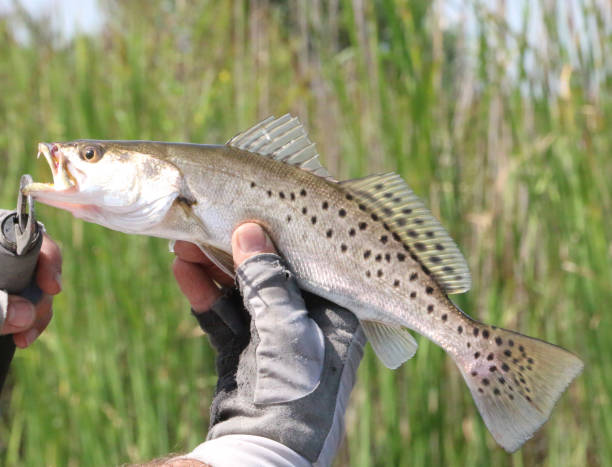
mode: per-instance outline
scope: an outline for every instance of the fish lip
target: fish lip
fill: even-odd
[[[38,144],[38,150],[37,159],[42,154],[45,158],[52,172],[53,178],[53,183],[33,183],[27,186],[26,191],[75,191],[78,187],[77,181],[68,168],[68,160],[57,144],[42,142]]]

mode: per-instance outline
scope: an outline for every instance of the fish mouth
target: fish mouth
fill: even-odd
[[[43,155],[51,169],[53,178],[53,183],[44,183],[34,182],[29,184],[22,190],[24,194],[28,195],[37,192],[59,192],[76,191],[78,188],[78,184],[75,178],[71,173],[68,167],[68,160],[57,144],[53,143],[39,143],[37,158]]]

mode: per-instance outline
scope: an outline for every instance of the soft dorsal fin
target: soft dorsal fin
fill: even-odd
[[[339,183],[365,206],[382,219],[391,231],[400,238],[422,264],[428,268],[440,286],[448,293],[460,293],[469,290],[471,286],[471,278],[468,266],[457,246],[443,227],[398,174],[389,173],[380,175],[373,175],[361,179],[344,181]]]
[[[277,119],[273,116],[269,117],[243,132],[238,134],[229,140],[226,144],[233,147],[266,156],[285,163],[290,164],[311,172],[321,177],[331,179],[330,175],[320,163],[318,154],[314,144],[309,138],[304,128],[297,117],[286,114]]]

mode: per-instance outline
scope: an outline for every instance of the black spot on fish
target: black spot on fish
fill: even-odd
[[[445,322],[447,320],[448,316],[447,314],[443,314],[441,317],[442,321]]]
[[[303,215],[307,214],[308,210],[307,207],[303,207],[302,210],[302,214],[305,214]]]
[[[455,280],[460,281],[462,280],[462,276],[461,275],[457,275],[456,277],[455,275]]]
[[[503,339],[499,336],[495,338],[495,341],[498,346],[501,346],[503,343]]]
[[[482,334],[483,338],[488,338],[490,334],[488,330],[487,331],[486,329],[482,331]]]
[[[251,188],[254,188],[256,186],[255,182],[251,182],[250,185]]]
[[[389,199],[394,195],[390,192],[388,192],[384,194],[384,197],[388,199]]]
[[[405,261],[406,255],[402,253],[398,253],[397,255],[397,259],[401,262]]]
[[[329,205],[330,204],[326,201],[323,201],[322,206],[323,209],[326,210],[328,209]]]
[[[413,260],[418,262],[418,257],[416,256],[417,255],[411,252],[410,255]]]
[[[527,361],[529,364],[533,364],[534,362],[535,361],[531,358],[528,358]]]
[[[474,358],[477,359],[480,357],[480,352],[475,352],[474,354]]]
[[[514,400],[514,396],[512,394],[508,394],[508,396],[510,400]]]
[[[431,272],[430,271],[426,266],[422,265],[421,268],[424,273],[429,276],[431,275]]]
[[[390,229],[387,223],[383,223],[383,226],[385,230],[390,231]]]
[[[457,332],[460,334],[462,334],[463,330],[463,328],[461,325],[457,327]]]
[[[406,219],[404,218],[398,218],[396,221],[397,225],[401,227],[405,226],[406,224]]]
[[[476,328],[476,326],[473,330],[473,334],[476,338],[479,334],[479,328]]]
[[[433,263],[439,263],[441,261],[440,257],[436,256],[431,256],[430,259]]]
[[[471,375],[475,377],[476,376],[478,375],[477,370],[476,372],[475,370],[471,372]]]
[[[351,228],[349,231],[349,236],[353,237],[354,235],[355,237],[356,232],[354,228]]]
[[[291,215],[287,215],[286,219],[288,223],[289,222],[293,219],[292,218]]]
[[[428,313],[432,313],[434,310],[434,306],[430,304],[430,305],[427,306],[427,309]]]
[[[300,191],[300,195],[303,197],[304,197],[308,194],[307,193],[305,189],[303,189]]]
[[[385,256],[385,260],[388,262],[390,262],[391,259],[391,255],[388,253],[386,253]]]
[[[426,288],[426,292],[429,296],[430,295],[432,294],[434,290],[431,286],[427,286]]]
[[[413,220],[415,221],[414,222],[419,225],[422,225],[424,221],[422,219],[418,218]]]
[[[408,215],[406,214],[410,214],[412,213],[412,209],[410,208],[404,208],[402,211],[402,213]]]
[[[414,245],[417,250],[421,251],[425,251],[426,249],[426,248],[425,244],[421,243],[422,242],[418,242]]]
[[[525,388],[524,388],[526,392],[530,393],[531,392],[529,387],[525,386]]]
[[[469,342],[466,343],[467,348],[470,348],[471,347],[471,343]]]
[[[499,377],[501,378],[498,378],[498,380],[502,385],[505,384],[505,379],[503,377]]]
[[[501,368],[503,369],[501,370],[507,371],[505,372],[509,371],[510,368],[509,367],[506,363],[503,363]]]
[[[317,221],[317,217],[316,216],[312,216],[311,218],[311,222],[313,225],[316,224]]]
[[[377,254],[375,258],[376,261],[379,262],[382,260],[382,256],[381,254]]]
[[[511,347],[515,346],[514,345],[514,341],[511,339],[509,339],[508,344]]]
[[[394,280],[393,286],[395,287],[399,287],[400,283],[400,281],[396,279],[397,280]]]
[[[504,355],[508,356],[506,357],[511,357],[512,354],[510,350],[505,350],[504,353]]]
[[[279,196],[281,199],[285,199],[285,195],[284,192],[280,191],[282,192],[279,192]]]
[[[484,384],[482,385],[488,386],[489,384],[489,380],[487,378],[483,378],[482,383]]]
[[[396,203],[396,204],[401,202],[401,198],[399,197],[397,197],[393,199],[394,203]]]
[[[500,394],[500,390],[498,388],[494,388],[494,391],[493,391],[495,395],[499,396]]]
[[[345,197],[346,197],[346,199],[350,201],[353,200],[353,196],[349,193],[347,193]]]
[[[374,221],[378,221],[379,217],[378,219],[378,216],[374,213],[371,214],[371,219]]]
[[[418,278],[418,274],[416,272],[412,272],[410,275],[409,279],[410,281],[414,281]]]
[[[370,257],[371,255],[371,250],[366,250],[364,253],[364,259],[366,259]]]
[[[365,230],[367,227],[367,223],[363,222],[360,222],[358,225],[359,229],[361,230]]]
[[[410,298],[414,298],[412,299],[416,298],[417,293],[414,291],[410,293]]]
[[[479,387],[478,390],[480,393],[484,393],[484,390],[483,389]]]
[[[359,204],[358,207],[361,211],[365,211],[366,210],[366,206],[363,204]]]
[[[342,252],[346,252],[348,248],[346,244],[341,244],[341,250]]]
[[[489,368],[490,373],[491,372],[495,372],[497,369],[495,365],[491,366]]]
[[[435,245],[436,249],[440,251],[443,251],[444,250],[444,246],[441,244],[439,243]]]
[[[289,196],[291,199],[291,201],[295,201],[295,193],[291,192],[289,195]]]
[[[413,238],[417,238],[418,237],[418,233],[417,232],[413,230],[409,230],[408,233],[409,236]]]
[[[379,269],[377,272],[377,276],[380,277],[384,276],[383,275],[383,271]]]
[[[450,266],[445,266],[443,269],[444,272],[447,273],[451,273],[455,270]]]
[[[513,361],[514,364],[516,364],[520,361],[519,360],[518,358],[514,358]]]
[[[487,357],[487,361],[488,360],[490,361],[494,359],[494,355],[493,353],[489,353]]]
[[[394,240],[398,241],[399,242],[401,241],[401,237],[395,232],[393,232],[392,235]]]
[[[366,271],[366,275],[368,278],[371,277],[371,273],[368,269],[368,271]]]
[[[381,190],[382,189],[384,185],[380,183],[374,186],[376,187],[373,187],[377,190]]]
[[[346,215],[346,210],[342,208],[342,209],[339,210],[338,213],[340,217],[345,217]]]
[[[271,190],[267,190],[267,192],[266,192],[269,198],[270,197],[272,196],[272,192]]]
[[[519,347],[519,351],[522,352],[524,352],[525,349],[524,348],[521,344]]]
[[[528,402],[532,402],[532,400],[529,396],[525,396],[525,398]]]
[[[426,234],[428,238],[433,238],[434,236],[434,232],[432,231],[427,231]]]
[[[332,229],[328,229],[326,232],[326,234],[327,238],[331,238],[333,234],[333,230]]]
[[[386,244],[388,240],[388,236],[386,235],[382,235],[380,238],[381,243]]]
[[[393,213],[392,209],[387,207],[383,209],[384,214],[388,216],[391,216]]]

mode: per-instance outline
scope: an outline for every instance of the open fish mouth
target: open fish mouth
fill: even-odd
[[[58,145],[53,143],[39,143],[37,158],[43,155],[51,168],[53,179],[53,183],[44,183],[34,182],[26,186],[23,190],[24,194],[36,192],[64,192],[77,190],[78,186],[77,181],[68,168],[68,159],[63,153]]]

